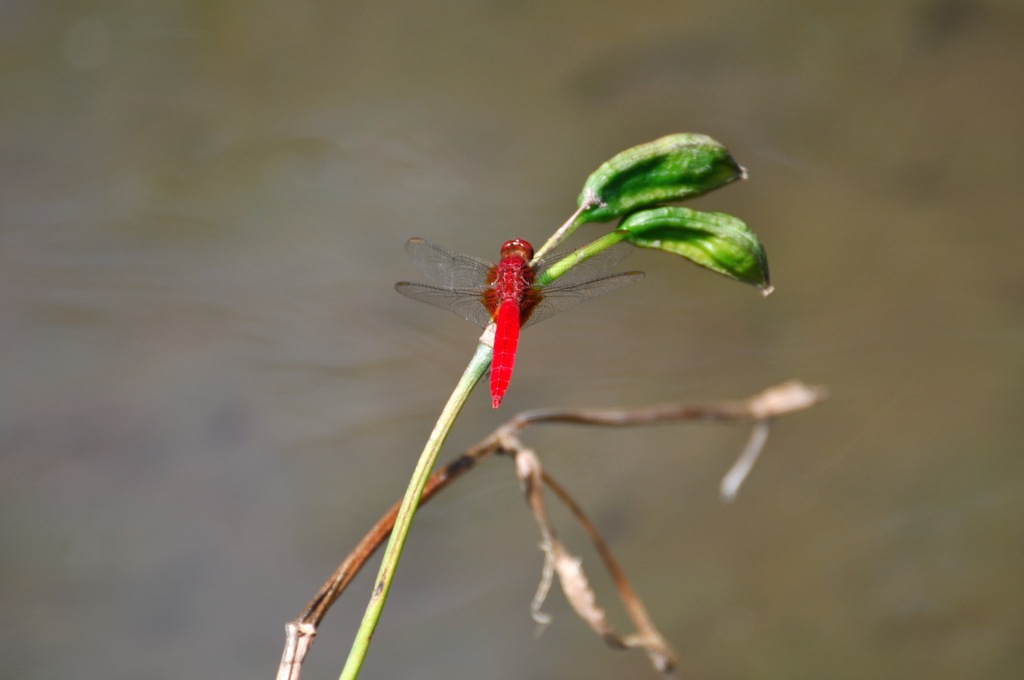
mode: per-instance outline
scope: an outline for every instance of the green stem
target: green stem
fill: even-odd
[[[492,348],[484,342],[489,333],[485,332],[482,341],[443,410],[422,452],[402,501],[371,596],[345,665],[340,676],[340,680],[354,680],[357,676],[367,653],[371,637],[378,622],[414,515],[426,483],[444,441],[473,388],[486,371],[491,362]]]

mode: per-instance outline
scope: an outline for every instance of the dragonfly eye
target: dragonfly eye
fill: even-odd
[[[500,253],[502,258],[517,256],[527,261],[532,259],[534,254],[534,250],[531,244],[525,240],[517,238],[506,242],[502,244]]]

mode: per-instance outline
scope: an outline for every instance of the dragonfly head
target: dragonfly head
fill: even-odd
[[[519,257],[528,262],[533,258],[534,250],[531,244],[525,240],[517,238],[506,242],[502,244],[500,254],[502,259],[509,257]]]

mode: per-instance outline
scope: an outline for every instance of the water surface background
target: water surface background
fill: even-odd
[[[0,5],[0,497],[2,678],[271,678],[283,643],[283,629],[360,535],[399,496],[434,418],[472,351],[478,330],[461,320],[394,294],[393,281],[417,277],[401,247],[414,234],[487,258],[510,236],[541,241],[569,215],[586,174],[618,150],[675,131],[703,132],[727,144],[751,176],[691,204],[740,216],[768,248],[776,292],[770,297],[665,255],[637,252],[626,264],[648,272],[643,284],[588,304],[527,331],[513,384],[499,413],[476,393],[442,456],[447,459],[520,409],[542,406],[608,406],[738,398],[794,376],[830,388],[827,404],[777,422],[763,460],[734,505],[719,502],[716,485],[747,437],[743,427],[699,425],[613,432],[550,428],[527,435],[547,466],[593,515],[691,678],[1006,678],[1024,675],[1024,446],[1024,205],[1024,8],[1009,0],[924,0],[889,2],[456,2],[441,3],[9,2]],[[609,650],[576,620],[559,593],[547,605],[556,622],[537,640],[527,610],[542,565],[535,532],[506,461],[497,459],[454,486],[419,514],[364,677],[655,678],[642,654]],[[303,677],[336,676],[371,586],[365,573],[329,615]],[[562,536],[580,552],[616,624],[628,627],[582,534],[559,514]]]

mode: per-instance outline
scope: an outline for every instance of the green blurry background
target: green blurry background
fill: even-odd
[[[401,247],[414,234],[488,258],[507,237],[542,240],[572,212],[581,182],[599,163],[626,147],[678,130],[709,134],[729,146],[751,177],[689,204],[734,214],[749,223],[768,249],[776,292],[770,297],[666,255],[636,252],[626,265],[648,272],[642,285],[596,301],[527,331],[515,379],[499,413],[478,392],[441,456],[447,459],[519,409],[540,406],[610,406],[742,397],[793,376],[830,387],[828,403],[777,422],[764,458],[734,505],[719,502],[716,485],[747,437],[745,428],[707,425],[612,432],[549,428],[527,439],[594,516],[692,678],[1007,678],[1024,676],[1024,416],[1024,228],[1024,6],[1012,0],[923,0],[888,2],[407,2],[28,2],[0,2],[0,546],[0,677],[21,679],[268,678],[276,671],[284,628],[359,536],[399,494],[435,417],[471,352],[479,331],[462,320],[396,296],[391,283],[416,276]],[[527,610],[542,565],[535,532],[506,460],[490,461],[420,513],[364,674],[375,678],[654,678],[643,654],[608,650],[552,595],[553,625],[537,640]],[[328,615],[303,677],[336,676],[371,587],[365,573]],[[593,552],[561,514],[562,536],[582,553],[602,600],[625,629]]]

